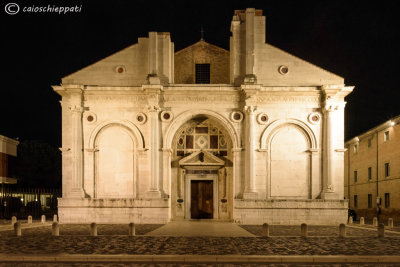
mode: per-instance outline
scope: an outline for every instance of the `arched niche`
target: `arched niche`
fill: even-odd
[[[137,190],[137,151],[143,150],[144,142],[141,134],[137,128],[132,124],[118,121],[105,123],[96,127],[91,136],[89,142],[89,151],[93,152],[93,191],[94,198],[135,198]]]
[[[317,143],[314,133],[307,125],[299,120],[282,120],[271,123],[264,132],[261,138],[261,149],[267,152],[267,180],[268,187],[267,189],[269,198],[284,199],[310,199],[312,190],[312,152],[316,151]]]

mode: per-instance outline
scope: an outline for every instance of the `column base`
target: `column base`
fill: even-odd
[[[256,192],[244,192],[243,195],[243,199],[249,199],[253,200],[258,199],[258,193]]]
[[[83,189],[81,188],[71,188],[73,189],[69,192],[68,197],[71,198],[85,198],[85,193]]]
[[[334,192],[322,192],[321,195],[321,199],[333,200],[337,200],[339,198],[339,194]]]
[[[146,198],[151,199],[161,198],[161,192],[157,190],[149,190],[151,191],[147,191],[145,194]]]

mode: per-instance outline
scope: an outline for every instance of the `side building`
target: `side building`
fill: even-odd
[[[346,142],[345,146],[347,150],[345,153],[345,179],[344,183],[345,189],[345,198],[349,200],[349,208],[355,210],[358,217],[363,217],[370,219],[377,216],[379,207],[379,218],[383,220],[390,218],[400,221],[400,116],[398,116]]]
[[[19,142],[13,139],[0,135],[0,182],[2,185],[2,189],[4,184],[13,184],[17,183],[17,179],[14,177],[15,171],[15,161],[17,154],[17,147]]]

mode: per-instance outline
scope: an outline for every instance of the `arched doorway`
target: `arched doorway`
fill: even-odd
[[[227,220],[231,219],[233,203],[233,192],[232,161],[231,156],[232,142],[223,125],[216,120],[203,115],[198,115],[187,121],[177,130],[172,141],[171,173],[172,177],[171,189],[172,199],[172,218],[177,219],[212,219]]]

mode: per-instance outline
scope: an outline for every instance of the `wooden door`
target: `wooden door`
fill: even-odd
[[[213,219],[213,181],[207,180],[191,180],[191,219]]]

